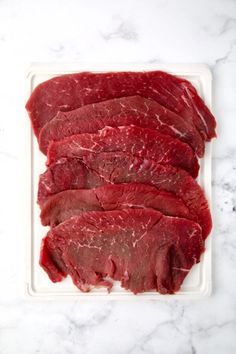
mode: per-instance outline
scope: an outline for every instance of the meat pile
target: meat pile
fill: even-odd
[[[208,204],[203,191],[196,181],[199,170],[198,158],[204,157],[205,143],[215,137],[216,120],[189,81],[160,71],[145,72],[79,73],[55,77],[37,86],[33,92],[26,105],[40,149],[47,157],[46,170],[39,178],[38,201],[41,211],[41,221],[43,225],[50,226],[50,230],[42,241],[40,264],[54,283],[70,275],[75,285],[82,291],[88,291],[94,286],[104,286],[111,290],[113,280],[120,281],[122,287],[136,294],[145,291],[155,290],[163,294],[172,294],[179,290],[183,281],[193,265],[199,262],[204,248],[204,241],[211,231],[212,223]]]

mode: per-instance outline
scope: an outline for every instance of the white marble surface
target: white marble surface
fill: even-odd
[[[0,272],[1,276],[0,307],[0,353],[9,354],[22,353],[65,354],[147,353],[172,354],[231,354],[236,353],[236,285],[236,145],[235,141],[236,121],[236,101],[235,97],[236,77],[236,0],[189,1],[139,0],[99,1],[93,0],[43,0],[39,1],[21,0],[0,0],[0,7],[0,159],[1,172],[0,195]],[[24,298],[25,248],[25,228],[22,216],[25,207],[24,168],[25,159],[24,104],[24,75],[29,63],[34,61],[43,62],[83,61],[88,62],[165,62],[206,63],[211,66],[214,76],[214,112],[218,121],[218,140],[214,143],[213,164],[213,204],[215,223],[213,246],[213,292],[212,297],[197,301],[145,301],[141,302],[104,301],[60,302],[34,301]]]

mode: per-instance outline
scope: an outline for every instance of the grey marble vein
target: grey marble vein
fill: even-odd
[[[220,35],[224,34],[230,30],[232,30],[232,29],[236,30],[236,17],[232,17],[228,16],[230,17],[227,16],[224,21],[222,27],[219,32],[218,35]]]
[[[231,43],[230,41],[229,48],[226,53],[222,56],[216,59],[215,61],[215,65],[221,64],[227,62],[225,61],[229,61],[229,59],[236,44],[236,39],[232,41]],[[234,61],[236,61],[235,59]]]
[[[105,32],[101,32],[101,36],[107,41],[108,41],[119,38],[125,40],[130,41],[134,41],[138,40],[138,34],[131,24],[127,22],[123,21],[121,21],[119,25],[112,30],[110,31]]]

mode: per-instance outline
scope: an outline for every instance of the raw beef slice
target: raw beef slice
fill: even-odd
[[[114,98],[124,97],[138,95],[155,100],[160,104],[181,116],[197,128],[205,140],[209,140],[216,136],[215,131],[216,122],[213,116],[197,93],[196,89],[186,80],[161,71],[150,71],[148,72],[122,72],[94,73],[86,72],[55,77],[38,85],[34,90],[26,105],[26,108],[30,116],[35,134],[38,137],[43,126],[54,117],[60,111],[70,111],[90,103],[94,103]]]
[[[162,106],[155,101],[137,96],[114,99],[84,106],[74,110],[66,112],[59,111],[54,118],[44,125],[40,132],[39,139],[39,144],[41,151],[46,155],[48,146],[51,141],[57,141],[69,136],[84,133],[95,133],[107,126],[116,127],[133,125],[156,130],[164,134],[177,138],[190,145],[199,157],[204,156],[204,143],[201,136],[195,127],[180,116]]]
[[[61,281],[68,273],[72,278],[74,283],[81,291],[89,291],[92,286],[106,286],[109,290],[112,286],[112,282],[107,277],[121,281],[122,287],[136,294],[142,292],[154,289],[163,294],[174,293],[180,289],[181,284],[193,265],[200,261],[200,256],[204,249],[200,227],[197,223],[184,219],[164,216],[159,212],[148,209],[140,210],[130,209],[120,211],[98,212],[87,212],[71,218],[51,230],[43,241],[40,259],[40,263],[53,282]]]
[[[40,177],[38,195],[38,203],[42,206],[49,196],[68,189],[89,189],[111,183],[115,184],[131,182],[149,184],[154,186],[159,189],[173,193],[178,197],[182,199],[184,203],[189,209],[191,214],[195,215],[202,228],[204,237],[208,235],[211,229],[212,225],[211,217],[207,201],[202,190],[195,180],[185,171],[171,166],[158,164],[151,160],[134,157],[122,152],[120,153],[111,153],[89,154],[81,159],[69,159],[65,158],[50,166]],[[77,170],[82,172],[77,175],[75,171],[74,164]]]
[[[90,169],[85,166],[80,160],[76,159],[64,159],[64,161],[60,161],[52,166],[52,168],[48,168],[46,172],[40,175],[38,193],[38,201],[40,205],[46,200],[48,196],[55,194],[61,191],[69,189],[88,188],[93,188],[105,184],[104,179]]]
[[[193,177],[197,177],[199,168],[198,162],[192,149],[186,144],[178,140],[150,129],[136,127],[135,125],[115,128],[107,127],[95,134],[84,134],[74,135],[66,138],[61,141],[51,143],[48,150],[48,158],[47,162],[48,166],[63,157],[76,157],[80,158],[87,155],[90,152],[98,153],[103,152],[118,152],[122,151],[137,157],[150,159],[164,165],[170,165],[182,168],[189,172]]]
[[[110,184],[94,189],[89,189],[67,190],[56,194],[50,197],[47,202],[43,205],[40,216],[43,225],[49,225],[53,227],[71,217],[79,214],[85,211],[105,211],[130,208],[151,208],[159,211],[165,215],[182,217],[194,220],[194,216],[189,212],[189,210],[180,198],[176,197],[173,193],[159,190],[152,186],[138,183],[129,183],[125,184]]]

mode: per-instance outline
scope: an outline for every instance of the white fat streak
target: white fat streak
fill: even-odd
[[[144,205],[142,204],[138,205],[140,204],[125,203],[122,203],[122,205],[128,208],[144,208]]]
[[[87,244],[83,244],[77,243],[77,247],[80,248],[81,246],[81,248],[85,247],[91,249],[99,249],[97,250],[101,251],[101,247],[100,247],[93,245]]]
[[[193,230],[189,236],[189,240],[190,239],[193,237],[197,236],[198,234],[198,230],[194,229],[196,230]]]
[[[135,248],[137,243],[141,241],[146,235],[147,233],[147,229],[140,237],[133,242],[133,247]],[[132,236],[134,236],[135,235],[133,230]]]
[[[85,244],[87,243],[83,244],[77,241],[76,244],[73,240],[69,240],[68,242],[69,244],[73,244],[75,245],[77,249],[87,247],[85,248],[94,249],[98,249],[100,252],[102,247],[99,247],[95,245],[87,244]],[[89,229],[85,230],[88,231],[92,231]]]
[[[150,217],[149,219],[146,225],[145,224],[145,229],[146,229],[142,235],[137,239],[133,242],[133,247],[135,248],[137,243],[141,241],[146,235],[148,231],[149,228],[148,227],[152,220],[151,219]],[[133,230],[132,235],[133,236],[135,236],[135,232]]]
[[[85,151],[94,152],[94,151],[97,146],[100,147],[100,145],[92,139],[90,140],[93,142],[93,146],[90,147],[92,148],[87,148],[82,146],[78,141],[74,141],[72,142],[72,146],[74,145],[77,149]]]
[[[65,104],[63,105],[58,106],[61,108],[69,108],[69,105]]]
[[[147,115],[147,113],[148,113],[150,109],[146,101],[144,101],[144,105],[146,109],[146,114],[145,115]]]
[[[155,114],[156,121],[157,120],[160,124],[161,125],[165,125],[169,127],[167,128],[169,128],[177,135],[181,137],[183,137],[186,135],[177,129],[172,125],[168,125],[162,122],[158,114]]]
[[[41,185],[43,185],[46,190],[47,191],[51,192],[51,189],[53,185],[53,183],[48,184],[48,181],[43,178],[43,179],[40,180]]]
[[[133,163],[132,163],[129,168],[129,171],[131,171],[134,165]]]
[[[139,167],[139,171],[137,172],[139,172],[146,168],[149,164],[149,160],[145,159],[143,159],[143,161],[141,165]]]
[[[191,106],[188,101],[184,95],[181,95],[182,100],[184,101],[187,106],[191,108]]]
[[[174,267],[171,269],[179,270],[185,272],[189,272],[190,270],[191,269],[183,268],[179,267],[181,268],[178,267]]]
[[[196,105],[197,104],[194,104],[193,100],[190,93],[189,92],[188,88],[186,86],[185,88],[186,92],[188,95],[189,99],[193,102],[193,106],[201,120],[203,124],[206,129],[207,133],[208,131],[208,127],[204,118],[200,112],[199,111]]]
[[[149,90],[150,89],[154,92],[158,94],[160,94],[159,91],[149,86]]]
[[[162,163],[163,160],[164,162],[164,160],[168,155],[170,151],[170,149],[167,149],[165,153],[162,154],[162,158],[158,161],[158,163]]]

